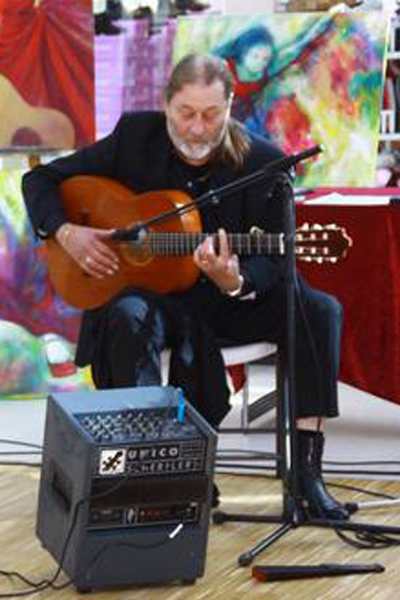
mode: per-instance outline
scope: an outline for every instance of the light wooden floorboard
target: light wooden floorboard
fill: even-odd
[[[177,585],[137,587],[103,592],[97,591],[86,597],[98,600],[189,600],[218,599],[230,600],[267,598],[271,600],[344,600],[350,598],[361,600],[393,600],[399,597],[400,577],[400,553],[397,547],[375,550],[357,550],[341,541],[333,531],[302,526],[290,531],[256,559],[253,564],[273,565],[334,563],[366,563],[379,562],[385,565],[386,573],[271,583],[259,583],[251,577],[251,567],[238,567],[237,557],[274,529],[277,525],[226,523],[221,526],[211,525],[205,576],[189,587]],[[1,466],[0,471],[0,530],[1,548],[0,569],[19,572],[35,580],[52,577],[57,565],[35,537],[35,528],[39,469],[23,467]],[[280,482],[268,476],[218,475],[217,480],[222,493],[223,509],[229,512],[244,512],[276,515],[280,510]],[[352,520],[400,526],[400,508],[391,507],[360,511]],[[335,479],[335,483],[346,483],[400,497],[400,482],[380,481],[347,481]],[[82,598],[72,586],[60,591],[48,590],[34,594],[31,598],[66,600]],[[362,494],[339,489],[334,492],[342,500],[359,502],[371,499]],[[12,583],[1,577],[0,594],[24,589],[23,585],[16,581]]]

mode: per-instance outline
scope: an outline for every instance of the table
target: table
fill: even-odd
[[[344,227],[354,242],[347,256],[335,265],[326,263],[322,265],[298,262],[299,270],[313,286],[334,294],[344,306],[344,328],[340,377],[342,381],[400,405],[400,205],[370,206],[316,205],[310,202],[296,204],[298,226],[305,222],[326,224],[332,222]],[[358,189],[339,188],[331,189],[321,188],[307,198],[312,199],[332,191],[344,194],[370,194],[400,196],[400,188]]]

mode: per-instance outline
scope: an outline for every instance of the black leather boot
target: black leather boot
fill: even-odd
[[[302,499],[304,499],[307,506],[307,513],[310,517],[334,520],[347,520],[350,515],[346,508],[341,504],[327,491],[322,475],[322,458],[324,446],[324,436],[322,432],[318,432],[303,430],[297,430],[298,448],[298,471],[299,493]]]

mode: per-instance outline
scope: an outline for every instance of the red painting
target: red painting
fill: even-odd
[[[0,148],[27,148],[38,147],[50,149],[71,149],[94,141],[94,70],[93,47],[93,20],[91,0],[0,0]]]

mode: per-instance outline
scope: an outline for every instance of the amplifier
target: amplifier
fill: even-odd
[[[138,387],[112,390],[60,393],[48,398],[36,531],[43,546],[48,550],[81,592],[124,585],[159,583],[178,580],[192,583],[204,573],[217,435],[214,430],[181,395],[180,391],[172,387]]]

